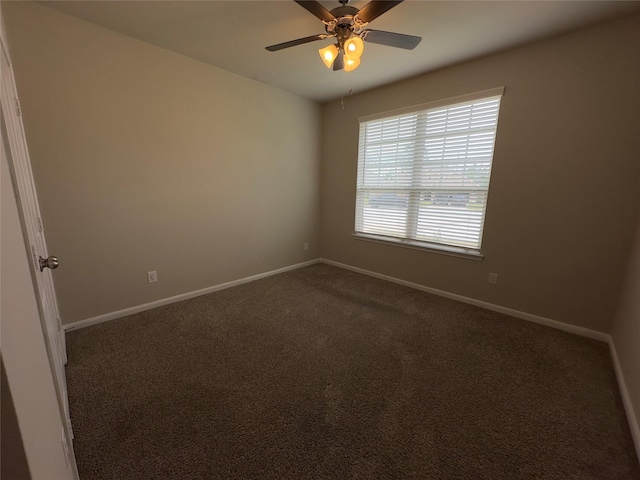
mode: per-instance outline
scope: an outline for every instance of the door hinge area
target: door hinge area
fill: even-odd
[[[22,113],[21,106],[20,102],[18,98],[15,98],[16,111],[16,115],[18,116],[22,116]]]

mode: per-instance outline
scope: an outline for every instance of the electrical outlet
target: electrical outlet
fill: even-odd
[[[305,251],[309,249],[309,245],[308,243],[304,243],[304,249]]]
[[[496,273],[490,273],[489,276],[488,283],[491,284],[497,284],[498,280],[498,274]]]
[[[155,271],[151,271],[147,273],[148,277],[148,283],[153,283],[157,282],[158,278],[157,277],[157,272]]]

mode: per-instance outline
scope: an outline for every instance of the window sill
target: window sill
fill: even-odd
[[[484,256],[481,252],[460,247],[448,246],[402,239],[374,235],[361,233],[355,233],[351,236],[357,240],[361,240],[413,249],[417,250],[426,251],[433,253],[458,257],[477,261],[481,261]]]

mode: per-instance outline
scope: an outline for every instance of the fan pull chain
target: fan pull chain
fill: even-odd
[[[349,91],[348,89],[349,96],[351,96],[353,95],[353,91],[351,79],[349,81]],[[344,92],[341,96],[341,110],[344,110]]]

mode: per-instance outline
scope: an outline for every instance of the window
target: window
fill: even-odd
[[[431,248],[451,253],[479,256],[480,251],[500,102],[504,89],[500,88],[449,100],[415,107],[410,110],[389,113],[360,119],[355,236],[366,239],[395,242],[408,246]]]

